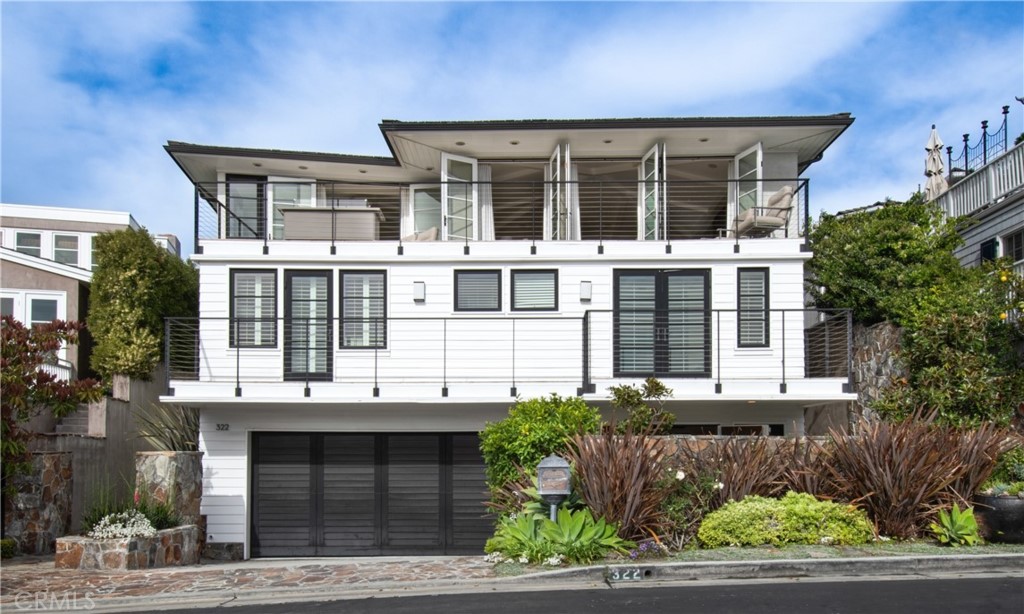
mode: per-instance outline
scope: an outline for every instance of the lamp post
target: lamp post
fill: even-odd
[[[571,491],[570,480],[571,473],[569,463],[558,455],[550,455],[540,461],[537,467],[538,485],[538,493],[544,501],[550,505],[550,520],[557,521],[557,506],[568,497]]]

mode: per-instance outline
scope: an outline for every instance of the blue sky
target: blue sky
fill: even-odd
[[[810,171],[812,210],[835,211],[908,195],[923,184],[924,145],[933,122],[948,145],[958,143],[967,131],[977,140],[982,119],[998,124],[1002,105],[1010,105],[1010,139],[1024,131],[1024,106],[1013,99],[1024,94],[1024,2],[797,3],[250,3],[16,2],[2,1],[2,111],[0,127],[0,198],[1,202],[127,210],[153,232],[174,232],[191,250],[192,188],[162,148],[167,139],[221,145],[389,155],[376,124],[383,118],[409,120],[827,114],[850,111],[857,121]]]

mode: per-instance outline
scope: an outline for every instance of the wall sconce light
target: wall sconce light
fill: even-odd
[[[587,302],[591,301],[592,297],[592,281],[580,281],[580,302]]]
[[[414,302],[425,302],[425,282],[419,281],[413,281],[413,298]]]

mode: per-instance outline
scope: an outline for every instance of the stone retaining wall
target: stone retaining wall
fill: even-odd
[[[32,469],[28,474],[14,479],[14,486],[17,492],[7,503],[4,520],[6,535],[16,540],[20,552],[24,554],[45,554],[54,552],[55,540],[67,533],[71,523],[72,497],[72,454],[65,452],[34,452],[32,456]]]
[[[58,538],[54,566],[59,569],[112,570],[135,570],[198,564],[199,555],[199,528],[195,524],[159,531],[151,538],[97,539],[77,536]]]
[[[202,452],[138,452],[136,456],[136,486],[141,496],[146,497],[153,501],[170,504],[180,519],[181,524],[198,524],[200,520],[200,504],[202,493]]]

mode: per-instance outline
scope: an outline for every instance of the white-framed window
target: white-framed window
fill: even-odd
[[[664,223],[667,206],[666,157],[666,149],[664,143],[657,143],[642,159],[638,171],[638,240],[657,240],[666,238],[666,224]]]
[[[1004,237],[1002,241],[1002,254],[1009,258],[1015,263],[1019,263],[1024,261],[1024,228],[1023,228]]]
[[[16,242],[15,247],[16,251],[41,258],[41,247],[42,245],[41,234],[36,232],[16,232]]]
[[[516,311],[558,311],[558,270],[512,270],[510,274],[511,282],[511,310]]]
[[[10,316],[14,317],[15,303],[14,297],[8,296],[2,296],[0,299],[0,316]]]
[[[455,311],[501,311],[501,270],[455,270],[454,275],[455,295],[454,299]]]
[[[281,207],[312,207],[316,206],[315,183],[301,179],[272,176],[268,178],[267,191],[272,210],[272,238],[277,240],[284,239],[284,219]]]
[[[277,327],[276,309],[277,305],[277,273],[272,270],[231,270],[231,318],[230,347],[275,347]]]
[[[737,206],[736,213],[740,214],[747,210],[761,206],[762,198],[762,180],[763,154],[760,142],[736,156],[733,165],[733,176],[736,181],[735,193]]]
[[[78,267],[79,263],[79,235],[58,234],[54,234],[53,239],[53,261],[60,263]]]
[[[340,271],[341,303],[341,348],[386,348],[386,271]]]
[[[443,235],[446,240],[464,241],[477,239],[478,168],[476,159],[446,153],[442,153],[442,202],[444,206],[444,231]]]

